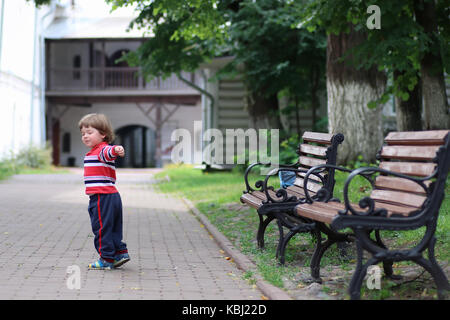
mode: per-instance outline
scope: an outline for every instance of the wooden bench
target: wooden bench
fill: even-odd
[[[435,233],[440,207],[444,197],[446,181],[450,165],[450,130],[437,130],[435,131],[405,132],[390,132],[385,139],[385,144],[377,155],[380,162],[379,166],[360,168],[353,171],[336,166],[322,165],[310,169],[305,178],[308,179],[309,174],[317,173],[330,168],[350,172],[343,189],[344,203],[329,201],[322,202],[316,201],[306,193],[307,202],[297,205],[294,211],[298,216],[310,219],[316,222],[318,241],[316,246],[315,269],[311,266],[311,270],[316,272],[313,277],[319,278],[319,269],[321,257],[330,244],[329,240],[322,242],[320,232],[333,236],[333,232],[346,228],[351,228],[356,238],[357,250],[357,265],[349,287],[351,299],[359,299],[361,286],[369,266],[382,262],[385,274],[389,277],[393,277],[392,262],[405,261],[413,261],[426,269],[433,277],[437,287],[439,298],[443,299],[450,287],[447,277],[435,260],[434,249],[436,241]],[[424,226],[426,230],[420,242],[405,249],[389,249],[381,239],[379,230],[413,230]],[[370,181],[372,189],[369,197],[364,197],[356,204],[350,202],[348,191],[356,176],[361,176]],[[363,264],[363,250],[370,254],[370,258]],[[428,259],[423,258],[423,252],[428,248]],[[375,240],[370,236],[374,230]],[[330,224],[331,229],[325,227]]]
[[[297,151],[299,157],[297,163],[290,165],[280,165],[269,173],[264,180],[258,180],[255,184],[255,189],[251,187],[248,180],[250,172],[263,164],[257,163],[250,165],[246,170],[244,178],[245,179],[246,189],[240,199],[241,202],[257,209],[259,220],[259,224],[257,234],[257,241],[259,248],[264,248],[264,234],[266,229],[270,222],[276,219],[279,231],[279,241],[276,255],[282,265],[285,260],[285,249],[288,242],[296,233],[314,230],[314,222],[307,222],[306,219],[295,217],[292,212],[296,204],[305,200],[305,195],[303,183],[303,178],[311,167],[321,164],[335,164],[336,160],[338,145],[342,143],[345,137],[341,134],[333,134],[310,132],[305,132],[302,137],[303,142],[299,144]],[[321,174],[313,177],[307,187],[313,199],[320,188],[327,190],[332,195],[335,182],[334,177],[334,168],[320,173]],[[285,189],[281,188],[275,191],[273,187],[268,186],[268,182],[271,177],[276,177],[280,171],[290,171],[296,173],[296,178],[295,183]],[[283,227],[289,228],[289,231],[285,237]]]

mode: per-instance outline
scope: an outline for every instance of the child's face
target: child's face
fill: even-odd
[[[82,141],[87,147],[91,148],[100,143],[104,141],[105,135],[103,135],[96,129],[92,127],[82,127],[81,130]]]

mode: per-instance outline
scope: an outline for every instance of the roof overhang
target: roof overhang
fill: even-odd
[[[147,38],[152,35],[144,34],[144,30],[133,29],[129,29],[130,22],[135,18],[133,17],[113,17],[85,18],[77,17],[75,18],[64,17],[60,18],[55,18],[52,22],[46,29],[44,35],[46,39],[63,40],[78,39],[76,40],[87,39],[140,39]]]

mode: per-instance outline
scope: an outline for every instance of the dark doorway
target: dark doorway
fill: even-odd
[[[60,165],[60,121],[57,119],[53,119],[52,132],[52,141],[53,165],[57,166]]]
[[[144,126],[134,125],[119,128],[116,132],[116,138],[113,144],[122,145],[125,149],[126,154],[124,158],[118,157],[116,161],[116,167],[123,168],[137,168],[154,167],[154,159],[155,141],[154,132],[150,129]]]

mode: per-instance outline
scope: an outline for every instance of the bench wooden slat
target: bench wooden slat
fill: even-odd
[[[312,191],[316,192],[323,187],[321,186],[323,185],[316,183],[315,184],[312,180],[308,180],[307,186],[308,190],[308,191]],[[294,180],[294,185],[303,188],[305,179],[298,177],[297,177],[295,181]]]
[[[300,216],[312,219],[316,221],[324,222],[325,223],[330,224],[333,219],[338,213],[336,209],[332,207],[323,206],[323,203],[319,202],[314,202],[311,204],[307,204],[309,203],[297,205],[295,212]]]
[[[382,208],[388,210],[388,216],[392,215],[393,213],[398,214],[400,214],[404,216],[408,216],[413,211],[417,210],[417,208],[408,206],[404,206],[391,204],[380,202],[375,201],[375,207],[376,209],[380,209]]]
[[[432,163],[405,162],[381,162],[379,166],[380,168],[391,171],[407,175],[416,176],[420,176],[425,177],[430,175],[434,172],[436,164]]]
[[[332,202],[331,201],[326,203],[320,202],[315,202],[311,204],[301,204],[296,206],[295,213],[300,216],[312,219],[312,220],[319,221],[324,223],[331,224],[334,217],[338,215],[338,211],[346,209],[344,203]],[[377,210],[382,208],[388,210],[388,217],[394,214],[400,214],[404,216],[408,216],[411,212],[415,212],[416,208],[376,202],[375,207]],[[356,204],[352,204],[353,208],[356,210],[364,212],[367,209],[362,209]]]
[[[426,198],[425,196],[409,193],[397,191],[385,190],[373,190],[370,196],[373,199],[377,201],[392,204],[400,204],[413,207],[419,208],[423,203]]]
[[[385,159],[387,158],[391,159],[410,160],[418,160],[431,161],[436,155],[436,153],[440,146],[384,146],[381,151],[381,157]]]
[[[252,195],[253,194],[246,193],[241,196],[240,199],[241,202],[251,206],[252,207],[257,209],[258,208],[262,205],[262,200]]]
[[[304,154],[309,154],[321,157],[325,157],[326,155],[327,148],[325,147],[317,146],[306,144],[301,144],[300,147],[300,152]]]
[[[251,193],[251,195],[257,198],[262,200],[266,200],[266,197],[264,193],[260,191],[255,191]]]
[[[267,200],[266,193],[258,190],[250,193],[243,194],[240,199],[242,203],[245,203],[255,208],[258,208],[264,204],[262,202]],[[289,196],[294,196],[298,198],[304,198],[305,196],[303,189],[297,186],[293,185],[286,189]],[[282,199],[276,196],[276,191],[268,190],[270,197],[275,200],[279,200]],[[314,195],[316,192],[310,190],[310,196]]]
[[[311,174],[312,175],[309,175],[308,179],[311,180],[316,181],[320,183],[321,183],[321,182],[320,178],[315,175]],[[306,176],[306,173],[304,173],[300,172],[299,174],[298,172],[298,177],[299,176],[303,178]],[[320,175],[319,173],[319,176],[324,177],[325,174],[321,173]],[[308,167],[303,168],[306,170],[307,170],[311,169]]]
[[[333,134],[324,133],[310,132],[309,133],[308,131],[304,133],[302,137],[304,142],[305,141],[318,143],[325,144],[331,144],[331,140],[333,136]]]
[[[448,130],[434,130],[432,131],[421,131],[399,132],[391,132],[386,136],[385,140],[388,145],[442,145],[446,136],[450,131]]]
[[[375,181],[375,187],[379,189],[386,189],[402,191],[417,193],[422,194],[426,194],[424,189],[419,185],[413,181],[397,177],[383,176],[378,176]],[[426,181],[424,185],[429,186],[431,181]]]
[[[295,185],[293,185],[286,188],[286,189],[288,192],[288,194],[291,194],[304,199],[305,195],[304,189],[299,187]],[[312,196],[315,192],[310,192]]]
[[[312,167],[318,165],[326,164],[326,160],[324,159],[313,158],[313,157],[300,156],[299,158],[299,162],[303,165],[308,167]]]
[[[265,193],[261,191],[255,191],[251,193],[254,196],[262,200],[267,200],[267,198]],[[268,190],[269,195],[273,198],[276,198],[275,192],[271,190]]]

